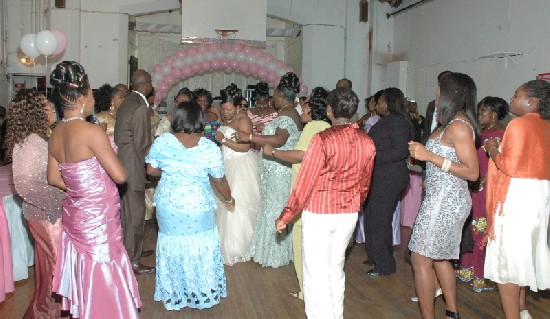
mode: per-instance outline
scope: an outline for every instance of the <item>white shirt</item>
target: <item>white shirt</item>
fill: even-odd
[[[432,116],[432,120],[431,125],[430,132],[433,132],[434,130],[437,126],[438,125],[436,117],[437,113],[437,110],[434,110],[434,112]]]
[[[147,108],[149,108],[149,104],[146,97],[141,93],[137,91],[134,90],[132,91],[138,94],[142,97],[146,104]]]

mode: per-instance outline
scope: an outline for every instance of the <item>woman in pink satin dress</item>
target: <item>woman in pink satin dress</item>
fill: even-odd
[[[62,310],[68,310],[74,318],[139,318],[138,309],[141,305],[138,288],[127,252],[122,242],[119,195],[115,183],[124,183],[128,174],[117,157],[104,130],[98,125],[87,123],[84,119],[93,112],[94,101],[88,79],[82,66],[75,62],[64,61],[56,66],[50,77],[50,83],[54,88],[54,99],[63,108],[64,118],[52,133],[49,142],[49,153],[47,177],[49,183],[67,191],[67,197],[63,203],[61,240],[53,281],[53,290],[62,296]]]
[[[46,173],[48,153],[48,139],[51,127],[57,119],[55,108],[46,99],[44,95],[35,90],[20,90],[11,102],[7,118],[7,130],[6,134],[7,158],[13,162],[13,175],[16,191],[23,199],[22,210],[35,244],[35,290],[30,303],[23,318],[60,318],[60,306],[52,294],[52,276],[56,261],[61,228],[61,205],[65,194],[55,187],[47,184]]]

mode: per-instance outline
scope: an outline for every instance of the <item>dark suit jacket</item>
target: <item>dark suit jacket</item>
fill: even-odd
[[[431,101],[428,105],[426,112],[422,137],[422,142],[424,145],[427,141],[432,132],[431,129],[432,124],[433,116],[435,112],[435,101]]]
[[[146,174],[145,158],[152,143],[151,136],[151,130],[150,117],[148,113],[148,109],[145,101],[138,93],[133,92],[124,100],[117,113],[114,134],[114,140],[118,148],[118,157],[128,171],[129,176],[127,182],[128,188],[139,190],[145,190]]]
[[[408,144],[411,138],[411,123],[401,116],[392,114],[388,114],[380,119],[376,124],[371,127],[369,134],[375,143],[376,149],[376,154],[372,180],[373,188],[376,180],[377,183],[382,180],[392,183],[396,183],[409,180],[409,174],[406,161],[409,155]]]

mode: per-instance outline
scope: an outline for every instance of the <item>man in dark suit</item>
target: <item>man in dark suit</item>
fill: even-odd
[[[123,230],[123,239],[125,247],[132,263],[133,269],[136,274],[149,274],[154,272],[154,268],[143,265],[140,261],[141,256],[151,255],[153,251],[142,251],[143,247],[145,212],[145,191],[146,173],[145,158],[152,143],[151,137],[150,118],[148,110],[149,106],[146,97],[152,90],[151,74],[143,70],[136,70],[131,76],[132,93],[124,100],[117,113],[114,134],[114,139],[118,149],[118,157],[128,171],[129,176],[126,184],[120,188],[121,200],[121,222]]]
[[[438,126],[437,121],[435,118],[436,114],[435,109],[435,100],[432,100],[428,105],[426,112],[425,120],[422,137],[421,141],[424,145],[426,143],[434,129]],[[447,75],[453,73],[450,71],[444,71],[439,74],[437,78],[438,82],[438,87],[442,78]]]

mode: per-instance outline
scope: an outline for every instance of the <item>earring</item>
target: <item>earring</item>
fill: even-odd
[[[82,104],[82,106],[80,110],[80,113],[83,114],[84,112],[85,104]]]
[[[112,102],[111,101],[110,110],[113,110],[114,108],[114,103]]]

